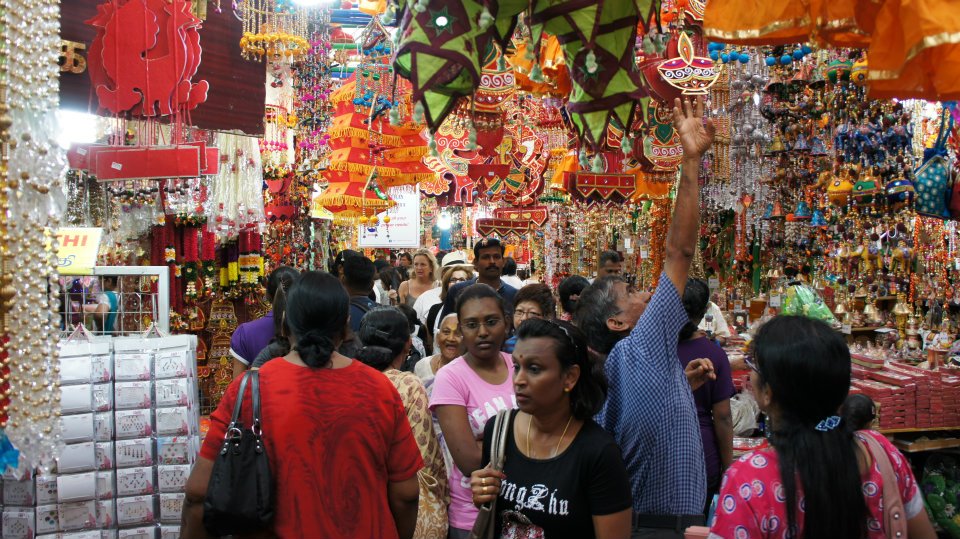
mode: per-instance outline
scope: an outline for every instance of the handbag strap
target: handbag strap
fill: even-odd
[[[260,392],[259,375],[258,371],[251,372],[252,383],[251,394],[253,409],[252,431],[259,437],[262,431],[261,409]]]
[[[234,408],[231,420],[231,426],[235,426],[241,424],[240,415],[242,407],[242,403],[248,382],[251,376],[255,375],[256,371],[247,371],[242,378]]]
[[[506,446],[506,442],[508,435],[508,431],[510,424],[509,418],[512,410],[505,410],[498,413],[495,419],[493,438],[491,446],[491,462],[494,468],[498,471],[502,471],[504,466]]]

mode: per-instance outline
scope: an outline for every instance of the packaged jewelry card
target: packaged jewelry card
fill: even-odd
[[[59,500],[57,492],[57,476],[53,475],[41,475],[36,477],[36,502],[39,504],[56,504]]]
[[[189,408],[181,406],[182,407],[163,408],[159,408],[155,410],[157,434],[161,436],[184,436],[190,434],[191,430],[190,426],[194,422],[191,416],[194,415]]]
[[[6,506],[30,506],[34,505],[36,498],[35,484],[32,477],[23,481],[15,481],[7,479],[3,480],[3,501]]]
[[[93,386],[93,411],[98,412],[104,412],[113,410],[113,396],[114,398],[113,384],[109,383],[100,383]]]
[[[180,436],[182,437],[161,437],[157,438],[157,448],[158,464],[165,465],[176,465],[193,464],[194,456],[199,452],[198,444],[192,439],[195,437]]]
[[[156,527],[148,526],[134,528],[120,529],[116,539],[156,539]]]
[[[160,528],[160,539],[180,539],[180,525],[162,525]]]
[[[134,526],[154,523],[156,513],[154,496],[148,495],[143,496],[124,497],[116,499],[117,505],[117,521],[120,526]]]
[[[191,465],[159,465],[157,468],[158,481],[157,482],[159,492],[163,493],[178,492],[184,492],[187,479],[189,477]]]
[[[114,415],[112,411],[108,412],[95,413],[94,417],[95,441],[111,441],[114,437]]]
[[[100,530],[100,537],[94,537],[89,539],[118,539],[118,530],[114,529],[107,529],[103,530]],[[87,538],[73,537],[65,537],[61,539],[85,539]]]
[[[153,434],[152,415],[151,410],[147,409],[140,409],[136,410],[115,411],[115,437],[119,440],[149,436]]]
[[[170,379],[160,380],[155,381],[156,407],[188,406],[192,403],[190,387],[191,387],[190,380],[185,378],[174,378]]]
[[[70,444],[64,446],[57,461],[57,469],[60,474],[75,473],[93,471],[97,470],[97,459],[96,450],[94,442],[82,442],[84,443]]]
[[[167,493],[159,495],[160,509],[160,521],[167,523],[179,523],[181,520],[181,514],[185,496],[185,493]]]
[[[143,466],[152,466],[154,462],[153,447],[153,439],[149,438],[142,438],[130,440],[118,440],[116,443],[116,468],[125,468]]]
[[[81,502],[63,503],[59,504],[59,510],[60,526],[61,530],[66,531],[89,529],[93,529],[97,527],[96,511],[96,501]]]
[[[161,352],[156,354],[155,359],[155,378],[158,379],[187,377],[192,374],[191,363],[194,361],[192,352],[185,350],[170,352]]]
[[[63,475],[58,476],[57,481],[58,498],[60,502],[74,502],[92,500],[97,498],[97,476],[96,472],[88,472],[86,473]]]
[[[94,441],[95,437],[94,420],[94,414],[90,413],[64,416],[60,417],[61,425],[61,438],[66,443],[70,443]]]
[[[37,537],[37,539],[111,539],[115,536],[112,532],[116,530],[92,530],[88,531],[77,531],[66,533],[60,533],[53,536],[49,536]]]
[[[114,379],[117,381],[127,381],[150,380],[152,371],[151,367],[153,354],[143,353],[118,353],[115,355],[114,368]]]
[[[103,528],[113,528],[116,524],[116,507],[115,502],[112,498],[108,500],[100,500],[96,502],[96,514],[98,527]]]
[[[92,381],[96,383],[107,382],[113,381],[114,375],[114,367],[113,356],[109,354],[105,354],[103,355],[96,355],[91,357]]]
[[[117,492],[118,496],[129,496],[151,494],[155,493],[154,469],[151,467],[138,467],[134,468],[120,469],[116,470]]]
[[[91,384],[79,384],[81,385],[65,386],[61,386],[61,413],[66,414],[90,412],[93,407],[93,396]]]
[[[114,400],[115,410],[121,410],[152,408],[153,404],[152,393],[152,383],[148,381],[137,381],[133,382],[115,382],[114,391],[115,396]]]
[[[33,479],[34,476],[30,467],[24,465],[22,458],[17,468],[8,467],[2,474],[2,479],[5,481],[24,481],[29,479]]]
[[[91,356],[81,356],[79,357],[61,357],[60,362],[60,381],[61,385],[69,385],[81,383],[89,383],[93,382],[93,362]]]
[[[38,505],[36,509],[36,532],[39,534],[55,533],[59,531],[59,516],[58,505],[54,504],[47,504],[43,505]]]
[[[107,442],[95,442],[96,465],[98,471],[103,471],[113,469],[115,461],[115,443],[111,441]]]
[[[97,496],[100,500],[116,498],[115,475],[115,471],[113,470],[97,471]]]
[[[35,510],[32,508],[16,508],[6,507],[2,514],[2,537],[5,539],[33,539],[36,534],[36,527]]]

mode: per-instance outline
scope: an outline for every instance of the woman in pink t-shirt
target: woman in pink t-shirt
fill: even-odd
[[[451,499],[449,509],[450,539],[466,539],[477,517],[477,508],[473,505],[470,485],[470,474],[481,467],[482,438],[485,424],[499,412],[517,407],[513,387],[513,362],[509,355],[501,352],[507,333],[507,323],[502,299],[490,286],[476,283],[462,291],[457,301],[457,313],[466,353],[437,371],[429,406],[439,420],[443,437],[455,464],[448,471]]]

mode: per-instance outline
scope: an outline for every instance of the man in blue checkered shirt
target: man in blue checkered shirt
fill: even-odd
[[[674,124],[683,145],[683,161],[671,225],[666,239],[664,269],[653,297],[626,288],[626,283],[612,283],[610,290],[619,295],[617,305],[630,305],[633,312],[617,312],[606,322],[610,331],[630,331],[630,322],[637,321],[631,332],[613,346],[605,363],[609,387],[608,398],[597,419],[602,426],[614,435],[621,447],[631,481],[634,512],[634,538],[682,538],[685,527],[703,524],[703,509],[707,490],[702,443],[695,406],[688,377],[700,379],[713,375],[710,362],[697,364],[698,373],[685,375],[677,356],[678,335],[688,318],[681,300],[698,239],[699,225],[699,197],[698,172],[702,155],[711,146],[714,130],[710,120],[703,121],[703,101],[698,99],[695,107],[688,101],[675,100]]]

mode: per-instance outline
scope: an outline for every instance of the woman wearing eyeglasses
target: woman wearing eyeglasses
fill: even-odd
[[[620,449],[611,436],[591,419],[600,409],[606,397],[606,385],[602,372],[595,369],[589,358],[584,334],[568,323],[530,318],[520,325],[514,356],[514,385],[520,410],[511,413],[505,449],[505,463],[502,473],[488,467],[475,471],[471,478],[473,500],[478,505],[497,499],[495,536],[502,538],[533,538],[624,539],[630,536],[632,511],[630,483]],[[482,462],[489,463],[495,421],[489,421],[486,427]]]
[[[430,402],[430,408],[438,418],[444,439],[455,465],[448,469],[451,498],[449,509],[450,539],[466,539],[479,513],[473,504],[469,478],[471,473],[481,467],[481,451],[484,427],[489,419],[496,416],[498,412],[516,407],[512,380],[513,364],[509,354],[500,352],[508,333],[503,301],[494,289],[484,284],[475,284],[463,289],[458,298],[456,311],[466,353],[437,371]]]
[[[514,298],[513,322],[512,326],[515,331],[526,319],[553,319],[556,315],[556,302],[552,292],[546,284],[531,284],[523,287],[518,291]],[[516,335],[512,335],[505,343],[504,351],[512,353],[517,340]]]

